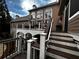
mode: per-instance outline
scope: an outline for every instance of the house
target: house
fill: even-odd
[[[44,34],[46,33],[41,34],[40,44],[37,46],[37,44],[34,45],[34,41],[36,44],[36,41],[28,40],[27,44],[28,42],[28,47],[27,51],[29,51],[26,53],[30,55],[26,55],[28,56],[27,59],[31,59],[31,55],[30,57],[31,54],[29,54],[29,52],[32,53],[30,48],[34,48],[32,50],[34,54],[32,54],[34,58],[35,59],[35,58],[38,59],[47,59],[45,58],[50,59],[79,59],[79,39],[78,41],[79,37],[79,36],[75,35],[74,36],[71,32],[71,35],[68,31],[68,23],[69,19],[71,19],[73,18],[70,18],[70,14],[71,16],[75,13],[71,13],[74,11],[72,9],[72,12],[68,10],[70,10],[70,3],[73,1],[73,3],[75,3],[74,0],[70,0],[72,1],[68,0],[60,0],[59,3],[60,1],[59,11],[58,12],[58,16],[56,20],[58,20],[58,22],[55,27],[57,28],[55,29],[60,29],[56,31],[60,31],[61,27],[64,33],[60,32],[61,33],[57,32],[50,32],[51,35],[49,36],[49,40],[46,40],[45,35],[49,33]],[[39,58],[37,58],[38,56],[39,53]],[[35,46],[30,45],[32,44]],[[69,20],[71,21],[73,20]],[[52,27],[51,29],[53,29]]]
[[[46,40],[45,36],[46,36],[47,33],[48,35],[48,31],[46,34],[44,33],[39,35],[41,35],[40,39],[41,37],[40,42],[40,44],[39,45],[35,43],[37,43],[35,40],[31,41],[33,40],[28,40],[28,45],[27,52],[28,50],[27,55],[28,53],[27,58],[27,59],[31,59],[31,56],[29,55],[33,55],[34,59],[37,58],[35,59],[47,59],[45,58],[50,59],[79,59],[79,39],[78,41],[79,37],[79,36],[68,33],[68,21],[70,17],[69,15],[73,15],[75,13],[71,14],[73,13],[70,13],[69,9],[70,11],[70,0],[59,0],[60,4],[59,3],[59,8],[57,18],[56,17],[57,22],[55,27],[57,28],[54,30],[59,32],[50,32],[49,30],[50,33],[49,40]],[[61,33],[60,31],[59,33],[60,29],[62,29]],[[51,28],[52,30],[54,29],[52,28]],[[32,49],[33,50],[30,49],[31,47]],[[34,52],[33,53],[33,54],[30,53]],[[31,11],[33,11],[32,9]],[[39,54],[39,58],[38,57]],[[55,13],[54,14],[55,16]],[[53,18],[52,19],[53,21]],[[55,23],[55,20],[54,21]],[[65,33],[62,33],[63,32]]]
[[[50,17],[53,21],[52,27],[52,31],[57,31],[57,29],[59,29],[59,31],[63,31],[63,20],[63,18],[61,22],[61,19],[59,22],[58,19],[59,16],[58,15],[59,10],[59,6],[60,6],[58,2],[53,2],[55,3],[51,3],[49,4],[44,6],[38,7],[35,5],[33,5],[33,9],[29,10],[30,14],[31,15],[33,19],[35,19],[38,24],[39,22],[40,26],[42,26],[43,29],[43,23],[47,22],[45,20],[49,19]],[[62,28],[59,27],[59,28],[56,28],[58,22],[62,23],[61,24],[61,26]],[[42,24],[40,24],[40,23],[41,23]]]
[[[69,14],[70,6],[69,8],[70,4],[70,0],[59,0],[59,7],[57,3],[57,5],[53,5],[51,8],[54,8],[52,9],[53,11],[52,15],[51,17],[51,13],[44,12],[46,7],[47,9],[46,8],[47,12],[49,8],[49,10],[51,10],[48,5],[45,7],[46,6],[42,7],[37,7],[34,5],[33,7],[35,8],[31,10],[29,10],[30,14],[30,18],[26,17],[25,18],[25,19],[23,18],[25,17],[15,18],[19,20],[13,20],[11,24],[11,26],[12,26],[17,29],[18,27],[22,30],[25,31],[22,33],[28,32],[28,30],[32,33],[34,33],[39,32],[40,35],[39,40],[34,36],[32,36],[30,35],[31,38],[28,40],[27,41],[27,53],[26,55],[26,51],[22,49],[24,48],[22,47],[26,47],[25,43],[23,46],[22,42],[22,38],[23,39],[21,35],[17,38],[16,39],[12,39],[6,40],[6,43],[9,42],[13,41],[14,43],[15,41],[14,45],[13,53],[11,53],[9,52],[13,50],[9,49],[9,45],[8,47],[7,45],[8,50],[7,48],[6,52],[7,50],[7,54],[6,54],[5,49],[5,41],[0,41],[3,42],[3,56],[1,57],[8,59],[6,58],[11,59],[20,59],[18,58],[27,59],[25,58],[30,59],[79,59],[79,36],[70,34],[69,32],[68,34],[68,18],[71,22],[73,19],[73,17],[69,18],[70,12]],[[39,31],[41,31],[45,29],[47,30],[47,28],[43,28],[46,26],[43,27],[43,25],[44,23],[48,25],[50,26],[49,31],[47,32],[41,32]],[[28,27],[30,28],[26,27],[27,29],[24,30],[24,26],[23,28],[22,24],[25,24],[23,23],[26,22],[27,24],[27,26],[30,26]],[[49,21],[47,20],[50,20],[51,18],[53,22],[50,22],[50,25],[49,25]],[[43,15],[39,12],[37,11],[39,11],[42,10],[41,13],[43,10]],[[22,20],[21,22],[20,19],[21,19],[27,20],[25,21]],[[20,26],[16,25],[16,23],[19,24],[20,24]],[[17,27],[13,26],[15,25],[18,26]],[[29,37],[29,35],[25,35],[28,37]],[[13,45],[10,47],[11,49],[13,46]],[[57,14],[56,12],[57,9]],[[71,14],[72,15],[75,13]],[[38,31],[36,30],[39,29]],[[56,31],[58,32],[53,32]],[[24,22],[22,23],[22,22],[22,21]],[[55,25],[54,23],[55,21]],[[33,31],[32,29],[33,27]],[[54,31],[53,29],[54,27]],[[56,14],[53,14],[54,13]],[[65,33],[62,33],[63,32]],[[29,24],[28,23],[29,22]]]
[[[11,30],[12,31],[10,31],[12,36],[15,37],[16,37],[16,29],[29,29],[29,21],[30,19],[28,14],[28,16],[20,17],[17,15],[16,14],[16,19],[12,20],[10,24]]]
[[[33,5],[33,9],[29,10],[29,15],[24,17],[21,17],[17,16],[16,19],[11,21],[11,34],[15,37],[16,37],[16,33],[15,36],[13,33],[17,32],[16,31],[16,29],[28,29],[26,30],[31,29],[36,29],[43,30],[48,28],[48,24],[51,19],[53,20],[52,27],[52,31],[56,31],[56,30],[56,26],[58,22],[58,18],[59,6],[60,6],[58,2],[52,2],[54,3],[50,3],[50,4],[38,7],[35,5]],[[61,24],[62,28],[57,28],[58,29],[60,29],[60,31],[63,31],[62,27],[63,28],[62,24],[63,25],[62,23],[64,22],[62,21],[63,22],[59,21]],[[63,19],[62,18],[62,20],[63,20]],[[47,31],[47,30],[46,29],[46,31]]]

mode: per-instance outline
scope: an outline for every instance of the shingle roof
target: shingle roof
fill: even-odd
[[[30,16],[28,15],[29,16],[20,17],[13,20],[10,22],[21,22],[30,20]]]

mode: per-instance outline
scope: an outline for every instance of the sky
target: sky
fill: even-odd
[[[35,5],[38,7],[41,6],[51,3],[57,1],[55,0],[6,0],[6,3],[10,14],[14,19],[16,15],[19,15],[21,17],[25,16],[29,14],[28,10],[32,9],[32,6]]]

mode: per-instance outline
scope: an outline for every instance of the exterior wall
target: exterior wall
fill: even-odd
[[[78,13],[79,9],[79,6],[78,8],[79,2],[79,0],[78,1],[72,0],[71,1],[70,5],[71,3],[70,8],[70,18],[73,18],[69,21],[68,26],[68,32],[78,33],[79,31],[79,11]],[[77,14],[77,15],[76,16],[76,14]],[[73,17],[74,16],[76,17]]]
[[[69,21],[68,28],[68,32],[79,33],[79,18],[75,19],[73,19]]]
[[[56,31],[56,27],[58,20],[58,15],[59,9],[59,5],[56,5],[52,7],[53,14],[52,15],[53,24],[51,25],[53,25],[52,30],[52,31]]]

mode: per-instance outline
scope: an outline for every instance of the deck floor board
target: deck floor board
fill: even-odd
[[[26,59],[26,53],[22,53],[12,58],[13,59]]]

